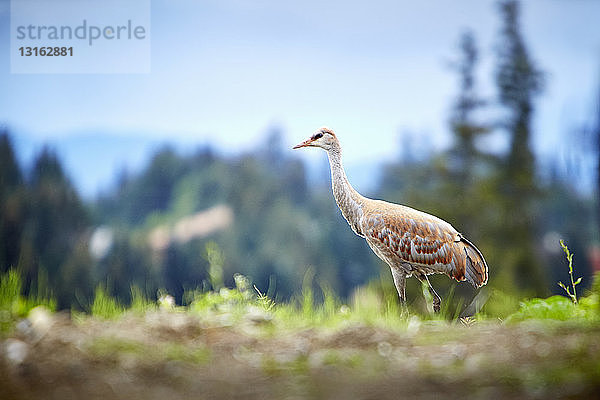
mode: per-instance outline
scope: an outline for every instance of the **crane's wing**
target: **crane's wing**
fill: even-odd
[[[480,251],[448,223],[434,216],[403,206],[383,202],[386,212],[379,212],[365,213],[361,219],[362,229],[369,243],[376,246],[384,256],[398,257],[399,261],[422,266],[426,270],[444,273],[459,281],[468,280],[474,287],[479,287],[487,283],[488,271],[487,265]]]

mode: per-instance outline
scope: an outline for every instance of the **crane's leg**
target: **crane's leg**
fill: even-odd
[[[406,274],[398,268],[390,267],[395,285],[402,305],[406,304],[405,286],[406,282]]]
[[[436,313],[440,312],[441,304],[441,299],[431,284],[426,274],[415,274],[415,275],[419,281],[427,283],[429,292],[432,296],[433,300],[433,309]]]

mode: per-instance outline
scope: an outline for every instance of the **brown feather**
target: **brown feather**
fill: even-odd
[[[425,274],[438,273],[443,273],[459,281],[467,280],[477,288],[487,283],[487,266],[479,250],[448,223],[438,218],[411,208],[378,200],[365,199],[363,203],[363,216],[361,220],[361,230],[365,235],[367,241],[376,254],[391,266],[395,266],[409,263],[413,270],[406,273],[417,272]]]

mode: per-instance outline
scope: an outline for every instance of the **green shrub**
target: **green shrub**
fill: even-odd
[[[507,322],[516,322],[533,319],[544,320],[556,320],[565,321],[569,320],[592,321],[597,319],[598,297],[594,295],[582,298],[577,304],[573,303],[570,299],[560,295],[556,295],[545,299],[536,298],[522,302],[519,310],[507,318]]]

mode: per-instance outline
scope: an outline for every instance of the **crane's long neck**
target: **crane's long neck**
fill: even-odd
[[[336,142],[328,152],[332,179],[332,184],[333,194],[337,204],[343,215],[353,229],[357,234],[362,235],[359,221],[363,214],[364,197],[359,194],[351,185],[348,180],[343,167],[341,157],[341,147]]]

